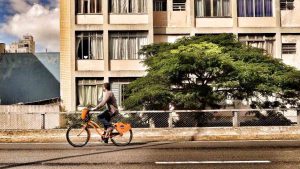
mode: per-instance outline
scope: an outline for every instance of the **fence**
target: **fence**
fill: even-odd
[[[300,109],[224,109],[222,110],[219,109],[215,110],[185,110],[163,111],[123,111],[112,120],[113,122],[120,121],[131,123],[134,128],[167,128],[190,127],[229,127],[258,126],[287,126],[300,125]],[[59,112],[61,113],[0,113],[0,129],[42,129],[65,128],[75,123],[81,122],[80,116],[80,112],[66,113]],[[97,121],[96,115],[100,112],[91,112],[93,120]]]

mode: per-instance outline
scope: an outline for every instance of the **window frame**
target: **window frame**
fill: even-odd
[[[104,60],[104,51],[103,36],[103,32],[97,31],[76,31],[75,36],[75,54],[76,60]],[[102,47],[97,48],[97,50],[102,50],[99,52],[102,52],[102,58],[96,59],[94,59],[92,55],[93,55],[92,52],[90,45],[91,45],[91,39],[94,38],[102,38]],[[84,57],[83,53],[84,42],[84,38],[88,38],[88,50],[87,48],[89,55],[88,53],[88,58],[80,58],[79,56],[79,52],[76,51],[80,49],[80,47],[79,46],[77,50],[76,44],[78,38],[81,38],[81,53],[82,57]],[[95,37],[90,33],[96,33],[96,36]],[[98,32],[99,34],[98,36],[97,34]],[[89,35],[84,35],[87,34]]]
[[[280,0],[280,10],[294,10],[295,9],[294,0]]]
[[[195,12],[196,18],[232,18],[232,0],[229,0],[229,5],[230,13],[229,11],[230,15],[228,16],[215,16],[214,15],[215,10],[214,9],[214,0],[209,0],[210,2],[210,16],[197,16],[197,0],[195,0]],[[225,0],[220,0],[222,1],[221,4],[221,11],[222,15],[223,15],[223,1]],[[202,6],[202,10],[205,11],[206,5],[206,4]]]
[[[297,43],[282,43],[282,54],[287,55],[293,55],[297,54]]]
[[[253,14],[252,15],[254,16],[247,16],[247,5],[246,1],[249,1],[247,0],[236,0],[238,1],[237,4],[237,13],[238,17],[259,17],[257,18],[262,17],[274,17],[274,0],[270,0],[273,2],[271,2],[272,6],[272,12],[271,16],[266,16],[266,6],[265,4],[266,0],[262,0],[263,4],[263,8],[262,6],[263,12],[262,11],[263,15],[261,16],[256,16],[256,9],[257,11],[256,2],[258,0],[251,0],[253,5],[253,9],[252,10]],[[239,1],[243,1],[243,5],[244,3],[243,8],[244,6],[243,12],[243,16],[239,16]]]
[[[104,82],[103,79],[99,78],[78,78],[76,81],[76,105],[77,109],[79,107],[83,107],[81,106],[85,107],[89,105],[80,105],[79,90],[79,86],[89,87],[88,86],[96,87],[97,97],[99,96],[98,89],[100,86],[102,89],[102,99],[103,97],[103,86]],[[97,105],[99,101],[98,99],[100,98],[97,98]],[[95,104],[94,106],[96,106]]]
[[[272,55],[276,54],[274,53],[275,48],[275,44],[274,44],[276,40],[275,37],[275,35],[261,34],[239,34],[238,37],[239,42],[244,43],[244,41],[246,46],[252,46],[248,43],[255,42],[263,42],[264,47],[263,48],[259,48],[265,50],[266,52],[267,53]],[[267,49],[266,51],[266,47],[268,41],[272,41],[273,43],[272,53],[268,53]],[[245,37],[244,39],[240,39],[240,37]],[[255,38],[248,38],[251,37],[250,36]]]
[[[122,38],[127,36],[128,38],[132,37],[136,38],[138,37],[145,38],[147,39],[147,43],[146,45],[150,44],[149,43],[148,34],[150,33],[143,31],[133,31],[135,32],[129,31],[118,31],[120,32],[109,32],[109,45],[110,43],[111,45],[111,37],[113,37]],[[113,50],[112,47],[114,46],[110,45],[108,46],[110,47],[109,52],[109,56],[110,60],[122,61],[124,60],[128,61],[132,60],[130,61],[139,60],[144,60],[143,55],[139,54],[138,55],[138,59],[131,59],[133,58],[129,59],[130,58],[126,59],[114,59],[113,55],[111,54],[111,50]],[[143,33],[143,35],[130,35],[130,33]],[[126,35],[122,35],[119,33],[125,33],[129,33]],[[113,34],[117,34],[118,33],[120,34],[116,35]],[[127,46],[128,48],[130,47],[128,46]],[[127,51],[129,51],[128,49]]]

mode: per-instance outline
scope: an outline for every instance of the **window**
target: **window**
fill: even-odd
[[[102,101],[103,93],[103,84],[102,80],[92,79],[79,79],[77,83],[77,98],[79,106],[96,106],[101,99]]]
[[[167,11],[167,1],[165,0],[154,0],[153,3],[153,11]]]
[[[294,0],[280,0],[280,9],[283,10],[293,10],[294,8]]]
[[[118,60],[137,60],[144,59],[144,55],[142,55],[138,53],[142,46],[148,44],[147,33],[145,32],[116,32],[110,34],[110,53],[111,59]]]
[[[101,33],[97,32],[77,32],[76,35],[76,55],[77,59],[82,59],[99,60],[103,59],[103,38]]]
[[[113,13],[147,13],[147,0],[110,0],[110,12]]]
[[[230,17],[231,15],[231,11],[230,0],[196,0],[196,16],[199,17]]]
[[[126,88],[129,83],[121,82],[123,83],[112,83],[112,91],[114,94],[117,101],[118,106],[122,107],[123,102],[127,97],[126,98],[125,92]]]
[[[76,0],[76,13],[79,14],[97,14],[101,13],[102,9],[102,4],[101,0]]]
[[[246,45],[258,48],[264,49],[268,54],[272,55],[274,50],[274,42],[275,40],[274,35],[259,35],[251,34],[249,35],[239,35],[239,41]]]
[[[238,0],[238,16],[241,17],[271,17],[273,14],[272,0]]]
[[[282,46],[282,54],[296,54],[296,43],[283,43]]]
[[[185,11],[186,9],[186,0],[173,0],[173,11]]]

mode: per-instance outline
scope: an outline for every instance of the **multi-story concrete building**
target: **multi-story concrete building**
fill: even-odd
[[[281,58],[286,63],[300,68],[300,22],[299,17],[300,1],[296,0],[66,0],[60,1],[61,15],[61,97],[66,110],[71,111],[81,106],[96,104],[97,100],[102,94],[102,82],[110,82],[120,105],[123,99],[122,93],[127,83],[146,74],[145,68],[141,62],[144,57],[136,52],[145,44],[164,42],[172,42],[181,37],[186,36],[209,34],[232,33],[238,36],[239,40],[246,44],[263,48],[276,58]]]
[[[22,39],[17,42],[13,42],[9,47],[9,53],[33,53],[34,55],[35,51],[35,42],[33,36],[29,35],[25,35],[24,34],[23,39]]]
[[[5,53],[6,49],[5,48],[5,43],[0,43],[0,54],[1,54]]]

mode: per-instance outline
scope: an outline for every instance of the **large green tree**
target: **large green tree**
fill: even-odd
[[[223,105],[226,99],[230,98],[238,100],[257,98],[256,103],[260,104],[266,100],[260,98],[273,97],[279,98],[282,104],[288,103],[295,105],[298,103],[300,95],[300,72],[294,68],[284,64],[283,62],[270,56],[263,50],[242,45],[233,34],[222,34],[220,35],[214,35],[187,37],[178,40],[174,43],[170,43],[152,44],[144,47],[140,52],[147,56],[143,62],[147,68],[147,75],[134,81],[128,86],[127,94],[128,98],[123,102],[126,109],[135,110],[139,110],[143,109],[154,110],[168,109],[169,102],[174,104],[177,109],[204,109],[208,107],[217,108]]]

